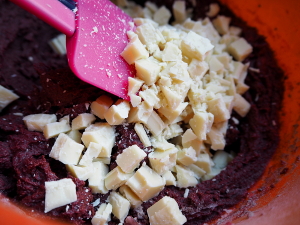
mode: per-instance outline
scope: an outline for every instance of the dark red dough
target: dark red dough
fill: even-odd
[[[12,90],[19,95],[20,99],[11,104],[0,113],[0,192],[42,213],[44,209],[44,182],[69,177],[63,164],[47,156],[55,140],[46,140],[41,133],[28,131],[24,125],[21,116],[12,114],[16,112],[26,115],[34,113],[56,113],[58,118],[68,115],[74,118],[81,113],[90,111],[85,104],[100,96],[103,92],[81,81],[74,76],[67,67],[66,59],[53,53],[47,42],[59,33],[6,0],[0,0],[0,84]],[[261,73],[249,72],[246,82],[251,88],[244,96],[251,104],[251,110],[245,118],[234,115],[240,122],[237,126],[232,119],[226,136],[227,144],[225,151],[233,152],[237,155],[227,168],[212,180],[202,182],[190,189],[188,197],[184,198],[184,190],[169,185],[156,197],[147,202],[142,204],[143,212],[131,209],[125,224],[149,224],[146,211],[151,205],[166,195],[176,199],[182,212],[188,219],[187,224],[202,224],[221,215],[227,209],[237,204],[247,196],[248,190],[261,176],[267,163],[276,149],[278,141],[278,126],[274,125],[273,120],[278,124],[277,113],[280,107],[283,88],[283,73],[278,67],[271,50],[263,37],[259,36],[256,29],[248,27],[245,23],[234,16],[226,7],[222,7],[220,14],[232,17],[232,24],[243,28],[242,36],[250,42],[254,49],[253,53],[246,59],[250,66],[259,69]],[[78,201],[67,206],[63,206],[48,212],[49,215],[72,221],[77,224],[83,223],[90,220],[99,205],[94,208],[90,203],[99,198],[101,203],[105,202],[109,194],[103,195],[99,194],[93,195],[85,182],[72,178],[76,184],[77,188]],[[117,136],[117,142],[113,152],[111,170],[115,167],[115,158],[128,146],[136,144],[148,153],[151,148],[144,148],[133,128],[132,124],[116,126]],[[199,0],[194,8],[194,19],[204,17],[210,3],[217,1],[207,0]],[[171,8],[173,0],[156,1],[158,5],[165,4]],[[119,224],[118,218],[112,217],[110,224]],[[190,8],[192,1],[186,1]]]

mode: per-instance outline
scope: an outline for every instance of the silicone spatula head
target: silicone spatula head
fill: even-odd
[[[128,65],[124,59],[120,55],[128,43],[127,32],[133,29],[132,17],[130,17],[108,0],[77,0],[76,24],[74,36],[67,37],[67,54],[70,68],[82,80],[120,97],[124,99],[128,99],[127,93],[128,77],[133,76],[135,72],[134,67]]]

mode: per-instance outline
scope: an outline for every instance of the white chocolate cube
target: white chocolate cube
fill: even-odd
[[[135,170],[134,169],[138,167],[141,161],[145,158],[147,154],[141,149],[136,145],[133,145],[123,150],[123,152],[117,156],[116,161],[119,167],[126,173],[131,173]]]
[[[92,190],[93,193],[97,193],[106,194],[108,191],[106,187],[105,186],[104,180],[108,172],[108,166],[101,162],[97,161],[98,162],[93,162],[92,165],[93,170],[91,175],[88,180],[89,184],[89,186]]]
[[[91,221],[92,225],[107,225],[107,223],[111,220],[112,206],[110,203],[102,203],[96,212],[94,216]]]
[[[150,131],[153,135],[157,136],[157,135],[161,134],[162,130],[165,128],[165,124],[159,116],[154,110],[151,114],[147,121],[146,126]]]
[[[91,165],[94,158],[97,158],[100,153],[102,149],[102,145],[98,143],[92,142],[91,141],[87,149],[81,159],[79,163],[79,165],[83,166],[87,166]]]
[[[55,159],[60,161],[65,164],[70,164],[77,165],[78,162],[84,147],[83,145],[76,142],[67,135],[63,133],[60,133],[53,146],[49,155],[51,157]]]
[[[72,121],[72,130],[80,130],[84,129],[93,123],[96,119],[96,118],[93,114],[87,113],[84,113],[80,114],[75,118]]]
[[[172,8],[173,10],[173,14],[175,18],[175,21],[180,23],[186,20],[187,15],[186,14],[186,6],[184,1],[175,1],[173,4]]]
[[[189,187],[194,186],[198,183],[198,181],[194,175],[194,173],[187,168],[185,168],[182,166],[177,165],[175,166],[176,172],[177,182],[177,186],[181,188],[185,188]]]
[[[115,190],[124,184],[133,174],[131,173],[124,173],[120,167],[118,165],[117,167],[110,171],[106,176],[104,182],[105,180],[105,187],[109,190]]]
[[[73,176],[81,180],[85,181],[91,176],[93,172],[93,168],[92,166],[84,167],[79,166],[75,165],[69,165],[71,164],[67,165],[66,166],[67,169],[72,175]]]
[[[81,133],[77,130],[72,130],[66,133],[71,139],[72,139],[78,143],[82,143],[81,142],[82,133]]]
[[[245,58],[251,54],[253,49],[251,45],[243,38],[240,38],[230,44],[228,48],[228,52],[237,60],[239,61],[243,61]]]
[[[162,176],[165,180],[166,182],[166,186],[170,186],[171,185],[176,186],[176,179],[174,175],[173,175],[171,171],[167,171],[167,172],[162,175]]]
[[[229,119],[230,118],[230,114],[222,97],[218,97],[218,98],[213,99],[209,101],[207,101],[208,109],[206,110],[214,115],[214,122],[217,123],[222,122]]]
[[[46,192],[45,197],[45,208],[44,212],[46,213],[54,209],[71,203],[77,201],[76,188],[76,186],[73,181],[69,178],[59,180],[55,181],[46,181],[45,184],[45,188]]]
[[[101,119],[104,119],[104,116],[106,112],[113,103],[113,100],[109,97],[105,95],[103,95],[96,99],[96,101],[92,102],[90,106],[91,109],[91,113],[95,115]]]
[[[146,59],[140,59],[135,62],[136,73],[137,77],[144,81],[146,85],[151,85],[155,83],[158,77],[158,75],[161,69],[161,66],[148,58]]]
[[[42,132],[45,125],[49,123],[52,123],[57,121],[57,118],[55,114],[32,114],[24,117],[23,120],[29,131],[38,131]]]
[[[236,94],[234,97],[233,108],[240,116],[245,117],[250,110],[251,106],[249,102],[239,94]]]
[[[19,96],[14,93],[10,90],[6,88],[1,85],[0,86],[0,113],[4,107],[5,108],[8,104],[9,104],[19,98]]]
[[[152,168],[154,171],[161,175],[168,171],[169,170],[176,165],[177,153],[178,149],[176,148],[172,148],[172,149],[164,151],[161,151],[157,150],[153,152],[149,153],[148,157]]]
[[[108,199],[110,204],[112,205],[112,212],[122,223],[128,214],[130,207],[130,203],[128,200],[118,193],[113,191],[110,195]]]
[[[142,202],[139,198],[128,186],[124,185],[119,188],[119,192],[128,200],[129,200],[130,203],[133,208],[135,208],[141,205],[142,203]]]
[[[196,155],[196,151],[191,147],[187,148],[183,148],[182,150],[178,151],[177,156],[177,161],[186,166],[188,166],[194,163],[197,159]]]
[[[139,123],[135,123],[134,129],[139,137],[140,141],[142,142],[145,147],[147,147],[151,146],[151,143],[147,134],[142,124]]]
[[[146,124],[153,111],[153,107],[150,107],[146,102],[142,102],[141,104],[136,107],[131,108],[128,117],[128,122],[131,123],[142,123]]]
[[[203,154],[199,154],[197,160],[194,164],[199,167],[203,169],[203,170],[207,172],[205,173],[209,173],[211,172],[211,168],[213,164],[213,163],[209,155],[205,153],[201,153]]]
[[[155,196],[163,189],[165,184],[165,180],[159,175],[149,167],[147,165],[143,165],[142,167],[138,169],[134,175],[126,182],[126,185],[130,187],[133,192],[144,202]]]
[[[183,225],[187,220],[180,210],[177,202],[172,198],[168,196],[163,197],[163,198],[147,209],[147,211],[150,222],[151,225]]]
[[[68,121],[62,120],[64,121],[58,122],[49,123],[44,126],[43,133],[46,139],[52,138],[59,135],[60,133],[64,133],[70,131],[71,129],[70,125],[66,122]]]
[[[200,140],[206,140],[206,132],[207,134],[210,130],[213,122],[213,114],[205,112],[196,112],[193,117],[189,122],[190,125],[193,131],[199,139]]]
[[[119,99],[116,103],[111,106],[106,112],[104,116],[107,122],[111,125],[118,125],[122,123],[128,116],[130,108],[130,106],[129,102],[125,100]]]

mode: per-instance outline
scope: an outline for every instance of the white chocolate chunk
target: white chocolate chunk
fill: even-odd
[[[158,75],[161,69],[161,66],[148,58],[146,59],[140,59],[136,61],[135,60],[136,76],[145,82],[145,84],[150,85],[154,84],[156,81],[158,77]]]
[[[23,120],[29,131],[38,131],[42,132],[46,124],[56,122],[57,120],[57,118],[55,114],[32,114],[24,117]]]
[[[217,151],[213,157],[213,161],[215,165],[215,167],[220,169],[224,169],[233,158],[233,156],[228,153],[224,151]]]
[[[139,59],[144,59],[149,57],[149,53],[148,52],[145,48],[144,46],[139,39],[137,35],[130,39],[130,41],[125,48],[121,54],[121,56],[125,59],[127,63],[131,65],[132,64]]]
[[[230,26],[229,29],[229,34],[237,36],[240,36],[242,32],[242,29],[238,27],[232,26]]]
[[[138,92],[142,85],[143,85],[144,81],[136,78],[128,77],[128,95],[131,96],[129,95],[134,95]]]
[[[175,21],[180,23],[184,21],[185,21],[186,17],[187,17],[186,12],[186,6],[184,1],[175,1],[173,4],[172,8],[173,10],[173,14],[175,18]]]
[[[59,135],[60,133],[64,133],[70,131],[71,129],[71,128],[68,122],[64,120],[60,122],[55,122],[46,124],[43,129],[43,133],[46,139],[52,138]]]
[[[161,89],[168,103],[168,105],[171,109],[175,109],[179,106],[182,101],[182,97],[177,93],[176,92],[171,90],[170,88],[166,87],[163,86],[162,89]]]
[[[139,91],[139,96],[142,97],[145,102],[151,107],[152,107],[158,103],[159,101],[159,99],[153,89],[149,89],[149,88],[144,90],[140,92]]]
[[[218,129],[214,126],[213,125],[209,133],[208,132],[208,136],[210,140],[211,144],[211,148],[214,150],[223,150],[225,147],[226,142],[225,140],[224,133],[223,135],[222,130]]]
[[[91,221],[92,225],[107,225],[107,223],[111,220],[112,206],[110,203],[102,203],[96,212],[94,216]]]
[[[229,26],[231,19],[231,18],[225,16],[219,15],[218,17],[213,20],[213,24],[218,32],[222,35],[228,33],[229,31]]]
[[[108,199],[109,199],[109,202],[112,206],[112,212],[122,223],[128,214],[130,207],[130,203],[128,200],[118,193],[113,191],[110,195]]]
[[[71,176],[73,176],[81,180],[85,181],[91,176],[92,176],[93,171],[93,167],[82,167],[74,165],[68,164],[70,165],[66,165],[67,170],[73,175]]]
[[[167,118],[169,123],[172,124],[180,115],[187,106],[188,104],[188,102],[183,102],[185,103],[180,103],[178,107],[175,109],[173,109],[169,107],[160,107],[158,110],[159,114],[160,113]]]
[[[183,39],[181,43],[181,48],[183,55],[187,56],[188,57],[197,59],[201,61],[204,60],[207,52],[213,49],[214,46],[210,43],[210,40],[199,35],[192,31],[190,31]]]
[[[213,167],[210,173],[205,174],[202,178],[202,180],[206,181],[204,180],[209,180],[216,176],[217,175],[221,172],[221,169],[217,168],[215,168]]]
[[[51,47],[57,54],[64,55],[66,54],[66,36],[65,34],[61,34],[57,36],[49,41],[48,43]]]
[[[170,186],[171,185],[176,186],[176,179],[174,175],[173,175],[171,171],[167,171],[167,172],[162,175],[162,176],[165,180],[166,182],[166,186]]]
[[[136,145],[133,145],[124,149],[122,153],[117,156],[116,161],[119,167],[126,173],[131,173],[135,170],[134,169],[138,167],[141,161],[145,158],[147,154],[141,149]]]
[[[196,155],[196,151],[191,147],[187,148],[183,148],[182,150],[178,151],[177,156],[177,161],[186,166],[188,166],[194,163],[197,159]]]
[[[197,112],[193,115],[195,116],[189,121],[189,123],[193,131],[199,139],[200,140],[206,140],[206,134],[210,131],[213,121],[214,117],[213,114],[205,112]]]
[[[54,209],[71,203],[77,201],[76,188],[76,186],[73,181],[69,178],[59,180],[55,181],[51,181],[45,182],[45,192],[46,190],[45,199],[45,208],[44,212],[46,213]]]
[[[117,167],[110,171],[106,176],[104,182],[105,180],[105,187],[109,190],[115,190],[124,184],[133,174],[125,173],[122,170],[118,165]]]
[[[10,90],[6,88],[1,85],[0,86],[0,112],[8,105],[12,102],[19,98],[19,96],[14,93]]]
[[[164,151],[161,151],[157,150],[153,152],[149,153],[148,157],[150,162],[151,168],[156,172],[161,175],[168,171],[169,170],[176,165],[177,153],[178,149],[176,148],[172,148],[172,149]]]
[[[181,167],[183,166],[176,165],[175,168],[176,168],[177,186],[181,188],[185,188],[193,186],[195,186],[198,182],[194,175],[194,173],[187,168]]]
[[[78,143],[81,143],[81,139],[82,135],[78,130],[72,130],[66,133],[71,139],[72,139]]]
[[[194,164],[192,164],[187,167],[187,168],[194,173],[194,176],[198,179],[200,179],[202,176],[206,174],[206,171],[202,169],[196,165]]]
[[[243,38],[239,38],[239,39],[231,43],[228,48],[228,52],[232,55],[233,55],[234,58],[239,61],[243,61],[245,58],[251,54],[253,49],[251,45]]]
[[[149,167],[146,165],[141,166],[136,172],[126,183],[126,185],[130,187],[133,192],[144,202],[155,196],[163,189],[165,184],[165,180],[159,175]]]
[[[193,80],[198,80],[202,79],[202,78],[206,73],[208,71],[209,67],[207,63],[208,62],[203,61],[199,61],[199,60],[193,58],[191,62],[188,67],[188,71],[190,76]]]
[[[101,119],[104,119],[104,116],[106,112],[113,103],[113,100],[109,97],[107,95],[103,95],[96,99],[96,101],[92,102],[90,106],[91,108],[91,113],[95,115]]]
[[[178,46],[170,42],[167,42],[163,51],[162,52],[162,59],[164,62],[173,61],[177,61],[182,60],[182,55],[181,51],[178,47]]]
[[[153,111],[153,107],[150,107],[146,102],[142,102],[141,104],[136,107],[131,108],[127,119],[129,123],[142,123],[146,124]]]
[[[114,128],[107,123],[95,123],[86,128],[85,131],[82,136],[82,140],[85,146],[88,147],[91,141],[102,145],[102,149],[99,155],[99,157],[109,157],[111,156],[111,152],[115,142],[115,132]]]
[[[219,74],[223,72],[224,68],[224,65],[214,56],[212,56],[209,61],[209,67],[210,71],[211,71],[215,72]]]
[[[87,149],[81,159],[79,163],[79,165],[84,166],[88,166],[93,163],[92,162],[94,158],[97,158],[100,153],[102,149],[102,145],[98,143],[92,142],[91,141]]]
[[[122,123],[128,116],[130,108],[130,106],[129,102],[125,100],[119,99],[116,103],[111,106],[106,112],[104,116],[107,122],[111,125],[118,125]]]
[[[164,6],[161,7],[155,12],[153,16],[153,20],[159,24],[160,25],[164,25],[168,23],[170,18],[171,18],[171,14],[169,10]]]
[[[245,117],[249,111],[251,107],[250,103],[243,97],[239,94],[236,94],[234,97],[233,108],[240,116]]]
[[[160,134],[165,127],[165,124],[159,116],[154,110],[151,114],[147,121],[146,126],[150,131],[152,134],[156,136]]]
[[[124,185],[119,188],[119,192],[128,200],[129,200],[129,201],[131,205],[131,207],[135,208],[141,205],[142,203],[142,202],[139,198],[128,186]]]
[[[134,129],[139,137],[140,141],[144,144],[145,147],[147,147],[151,146],[151,143],[147,134],[142,124],[138,123],[135,123]]]
[[[65,164],[70,164],[77,165],[78,162],[84,147],[83,145],[76,142],[67,135],[63,133],[60,133],[53,146],[49,155],[51,157],[55,159],[60,161]]]
[[[211,172],[211,168],[213,164],[213,163],[209,155],[205,153],[203,153],[198,155],[197,160],[194,164],[199,167],[203,169],[206,173],[210,173]]]
[[[173,124],[171,124],[166,127],[163,131],[162,136],[164,136],[166,140],[174,138],[182,134],[183,132],[183,130],[179,124],[175,123]]]
[[[184,224],[187,220],[180,210],[177,202],[173,198],[166,196],[147,209],[147,211],[150,222],[151,225],[162,225],[160,224],[169,225],[180,225]]]
[[[175,145],[167,141],[166,140],[164,136],[160,135],[159,136],[153,137],[152,136],[150,140],[152,145],[155,149],[162,151],[165,151],[175,148]]]
[[[72,130],[80,130],[84,129],[93,123],[96,119],[96,118],[93,114],[87,113],[84,113],[80,114],[75,118],[72,121]]]
[[[88,179],[89,186],[92,190],[93,193],[97,193],[106,194],[108,191],[106,187],[105,186],[104,180],[106,176],[108,173],[108,166],[103,163],[99,161],[95,162],[92,162],[92,173],[90,177]]]
[[[207,101],[207,105],[208,107],[207,111],[213,114],[214,116],[214,122],[217,123],[222,122],[229,119],[230,118],[230,114],[222,97],[218,97],[218,98],[213,99],[209,101]]]
[[[109,165],[111,162],[111,158],[109,157],[98,157],[94,159],[93,162],[98,162],[96,161],[101,162],[102,162],[107,165]]]

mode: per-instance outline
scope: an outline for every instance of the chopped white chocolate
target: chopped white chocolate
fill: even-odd
[[[206,174],[206,171],[202,169],[196,165],[194,164],[192,164],[187,167],[187,168],[194,173],[194,176],[198,179],[200,179],[202,176]]]
[[[118,165],[117,167],[110,171],[106,176],[104,182],[105,180],[105,187],[109,190],[115,190],[124,184],[133,174],[131,173],[127,173],[123,172],[121,168]]]
[[[90,106],[91,108],[91,113],[95,115],[101,119],[104,119],[104,116],[106,112],[113,103],[113,101],[109,96],[103,95],[96,99],[96,101],[92,102]]]
[[[115,132],[114,127],[111,126],[107,123],[95,123],[86,128],[82,136],[82,140],[85,146],[88,147],[91,141],[102,145],[102,149],[99,155],[99,157],[110,157],[112,149],[115,143]]]
[[[200,140],[206,140],[206,135],[210,130],[213,122],[213,118],[214,118],[213,114],[205,112],[197,112],[193,115],[195,116],[189,121],[189,123],[193,131],[199,139]]]
[[[178,107],[175,109],[173,109],[169,107],[160,107],[158,110],[159,114],[160,113],[167,118],[169,123],[172,124],[180,115],[187,106],[188,104],[188,102],[183,102],[185,103],[180,103]]]
[[[96,212],[94,216],[91,221],[92,225],[107,225],[107,223],[111,220],[112,206],[110,203],[102,203]]]
[[[234,97],[234,103],[233,108],[240,116],[245,117],[249,111],[251,107],[250,103],[244,98],[239,94],[236,94]]]
[[[189,74],[193,80],[200,80],[205,75],[209,68],[209,65],[204,61],[200,61],[196,59],[193,58],[191,62],[188,67],[188,70]]]
[[[153,18],[153,20],[159,24],[160,25],[164,25],[168,23],[170,18],[171,18],[171,14],[169,10],[164,6],[162,6],[154,13]]]
[[[102,145],[98,143],[92,142],[91,141],[87,149],[84,154],[80,160],[79,165],[83,166],[87,166],[91,164],[93,160],[93,159],[98,157],[102,149]]]
[[[46,124],[56,122],[57,120],[57,118],[55,114],[32,114],[24,117],[23,120],[29,131],[38,131],[42,132]]]
[[[92,190],[93,193],[97,193],[106,194],[108,191],[106,187],[105,188],[105,184],[104,180],[106,176],[108,173],[108,166],[103,163],[99,161],[95,162],[92,162],[92,173],[90,177],[88,179],[89,186]]]
[[[46,124],[43,129],[43,133],[46,139],[52,138],[59,135],[60,133],[64,133],[70,131],[71,129],[70,125],[69,124],[66,120],[64,120],[60,122],[55,122]]]
[[[237,36],[240,36],[242,32],[242,29],[238,27],[232,26],[230,26],[229,29],[229,34]]]
[[[187,17],[186,12],[186,6],[184,1],[175,1],[173,4],[172,8],[173,10],[173,14],[175,18],[175,21],[180,23],[184,21],[185,21],[186,17]]]
[[[179,47],[171,42],[167,42],[163,51],[162,52],[162,59],[164,62],[173,61],[177,61],[182,60],[182,55],[181,50],[178,48]]]
[[[185,168],[182,166],[176,165],[175,168],[176,168],[177,186],[181,188],[185,188],[189,187],[194,186],[198,183],[198,181],[194,175],[194,173],[187,168]]]
[[[93,171],[93,167],[83,167],[75,165],[69,164],[70,165],[66,165],[67,170],[73,175],[71,176],[73,176],[81,180],[85,181],[91,176],[92,176]]]
[[[159,175],[149,167],[146,165],[141,166],[136,172],[126,183],[126,185],[130,187],[133,192],[144,202],[155,196],[163,189],[165,184],[165,180]]]
[[[111,191],[109,198],[108,197],[109,202],[112,206],[112,212],[122,223],[128,214],[130,207],[130,203],[128,200],[118,193],[113,191],[112,193]]]
[[[15,94],[15,93],[10,90],[6,88],[1,85],[0,86],[0,112],[8,105],[12,102],[19,98],[19,96]]]
[[[128,95],[131,96],[129,95],[134,95],[138,92],[142,85],[143,85],[144,81],[136,78],[128,77]]]
[[[72,130],[66,133],[71,139],[72,139],[78,143],[81,143],[81,139],[82,135],[78,130]]]
[[[168,103],[168,106],[173,110],[177,108],[180,104],[182,101],[182,96],[180,96],[177,92],[173,91],[168,87],[163,86],[162,89],[162,91]]]
[[[148,156],[150,163],[152,169],[156,172],[161,175],[168,171],[169,170],[176,165],[177,153],[178,149],[177,148],[173,148],[165,151],[161,151],[157,150],[148,154]]]
[[[211,44],[210,40],[199,35],[192,31],[190,31],[183,39],[181,43],[181,48],[183,55],[187,56],[188,57],[197,59],[202,61],[203,59],[204,61],[207,52],[213,49],[214,46]]]
[[[141,104],[136,107],[132,107],[130,110],[129,114],[128,119],[127,119],[129,123],[142,123],[146,124],[153,111],[153,107],[150,107],[146,102],[142,102]]]
[[[51,47],[56,53],[61,55],[65,55],[67,51],[66,50],[66,36],[65,34],[61,34],[57,36],[49,41],[48,43]]]
[[[228,153],[224,151],[218,151],[214,154],[213,159],[213,161],[215,165],[215,167],[220,169],[224,169],[233,158],[233,156]]]
[[[230,44],[228,48],[228,52],[233,55],[234,58],[239,61],[243,61],[245,58],[251,54],[253,49],[251,45],[243,38],[240,38]]]
[[[197,159],[196,155],[196,151],[191,147],[187,148],[183,148],[183,149],[178,151],[177,156],[177,161],[186,166],[188,166],[194,163]]]
[[[183,225],[187,220],[180,210],[178,204],[175,199],[172,198],[168,196],[163,197],[163,198],[147,209],[147,211],[150,222],[151,225],[162,225],[160,224],[169,225]]]
[[[216,150],[223,150],[225,147],[226,142],[225,140],[224,133],[223,135],[222,130],[218,129],[214,126],[213,125],[209,133],[207,134],[211,143],[211,149]]]
[[[208,107],[207,111],[213,114],[214,116],[214,122],[217,123],[222,122],[229,119],[230,118],[230,114],[222,97],[218,97],[209,101],[207,101],[207,105]]]
[[[231,18],[225,16],[219,15],[218,17],[213,20],[213,24],[218,32],[222,35],[228,33],[229,31],[229,26],[231,19]]]
[[[213,164],[213,163],[209,155],[205,153],[203,153],[198,155],[197,160],[194,164],[199,167],[203,169],[206,173],[210,173],[211,172],[211,168]]]
[[[49,155],[51,157],[62,162],[62,163],[67,164],[77,165],[78,162],[84,147],[83,145],[76,142],[67,135],[63,133],[60,133],[53,146]]]
[[[156,136],[160,134],[165,127],[165,124],[159,116],[155,111],[152,111],[152,112],[145,125],[149,129],[152,134]]]
[[[46,213],[54,209],[71,203],[77,201],[76,188],[76,186],[72,180],[73,179],[67,178],[65,178],[60,180],[54,181],[46,181],[45,184],[45,192],[46,190],[45,197],[45,208],[44,212]]]
[[[134,169],[138,167],[140,163],[147,155],[145,152],[136,145],[133,145],[124,149],[122,153],[117,156],[116,161],[119,167],[126,173],[130,173],[134,171]]]
[[[119,99],[116,103],[111,106],[106,112],[104,116],[107,122],[111,125],[118,125],[122,123],[128,116],[130,108],[130,106],[129,102],[125,100]]]
[[[154,84],[156,81],[158,77],[158,75],[161,69],[161,66],[157,63],[156,63],[152,60],[148,58],[146,59],[140,59],[136,61],[135,60],[136,76],[145,82],[145,84],[150,85]]]
[[[134,127],[134,129],[139,137],[140,141],[144,144],[145,147],[147,147],[151,146],[151,143],[147,134],[142,124],[138,123],[136,123]]]
[[[221,169],[217,168],[215,168],[213,167],[210,173],[205,174],[202,178],[202,180],[206,181],[204,180],[209,180],[216,176],[217,175],[221,172]]]
[[[93,123],[96,119],[96,118],[93,114],[87,113],[84,113],[80,114],[75,118],[72,121],[72,130],[81,130],[86,128]]]
[[[140,92],[139,91],[139,96],[143,98],[142,99],[148,104],[148,106],[152,107],[158,103],[159,101],[159,99],[153,89],[150,89],[148,88],[144,90]]]
[[[176,179],[174,175],[173,175],[171,171],[167,171],[167,172],[162,175],[162,176],[165,180],[166,182],[166,186],[167,186],[171,185],[176,186]]]
[[[132,64],[139,59],[144,59],[149,57],[149,54],[147,50],[146,50],[144,46],[139,39],[137,35],[130,39],[130,41],[125,48],[121,54],[121,56],[125,59],[127,63],[131,65]]]
[[[119,192],[127,199],[128,199],[132,207],[135,208],[141,205],[142,203],[142,202],[139,198],[128,186],[124,185],[119,188]]]

